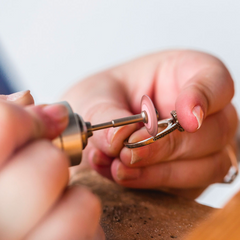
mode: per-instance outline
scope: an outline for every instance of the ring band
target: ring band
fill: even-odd
[[[125,146],[131,149],[145,146],[155,142],[156,141],[161,138],[163,138],[163,137],[177,129],[182,132],[184,130],[181,126],[178,121],[177,116],[175,111],[172,111],[171,114],[173,118],[166,119],[158,121],[158,128],[166,127],[165,129],[159,132],[156,136],[145,139],[141,141],[130,143],[129,143],[127,138],[124,142],[124,144]]]

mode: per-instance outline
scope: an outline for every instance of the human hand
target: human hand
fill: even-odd
[[[93,168],[103,175],[126,187],[139,188],[161,189],[187,197],[196,198],[209,184],[222,181],[230,166],[230,157],[227,150],[229,146],[233,146],[238,120],[235,109],[230,102],[234,93],[234,87],[232,79],[227,69],[221,61],[214,57],[205,53],[195,51],[179,50],[177,51],[167,51],[147,56],[95,75],[79,83],[70,90],[64,97],[83,118],[93,124],[109,121],[118,118],[140,113],[140,104],[141,96],[145,94],[149,95],[160,114],[160,118],[169,118],[171,110],[176,110],[180,124],[186,131],[182,133],[176,131],[150,145],[130,150],[123,146],[123,141],[131,135],[129,141],[135,142],[149,137],[146,131],[142,129],[135,131],[139,126],[131,125],[94,132],[84,153]]]
[[[0,143],[1,148],[0,163],[0,238],[11,240],[23,239],[27,240],[46,239],[104,239],[103,233],[98,223],[100,215],[100,204],[97,198],[91,193],[83,187],[67,187],[69,176],[68,165],[69,167],[68,159],[62,151],[53,146],[50,140],[56,137],[64,130],[68,123],[67,110],[63,105],[46,105],[34,106],[32,97],[28,91],[5,96],[1,94],[0,99],[0,120],[1,124]]]

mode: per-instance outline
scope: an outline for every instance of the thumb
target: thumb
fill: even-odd
[[[2,130],[1,131],[0,140],[1,152],[0,165],[7,160],[10,155],[15,151],[31,141],[41,138],[45,138],[52,139],[58,135],[64,130],[67,125],[68,121],[68,112],[66,108],[61,104],[53,105],[42,105],[34,106],[32,105],[24,108],[16,104],[6,101],[0,100],[0,108],[1,118],[0,118]]]
[[[184,129],[189,132],[194,132],[201,127],[203,121],[207,116],[223,109],[231,100],[234,94],[234,86],[232,78],[227,69],[223,66],[219,67],[219,65],[214,67],[204,69],[199,72],[188,81],[186,83],[181,90],[176,101],[176,109],[178,116],[179,122]]]

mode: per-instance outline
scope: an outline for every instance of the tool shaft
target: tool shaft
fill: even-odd
[[[99,130],[112,127],[117,127],[126,125],[141,122],[145,122],[147,121],[147,117],[144,111],[139,114],[127,117],[116,119],[115,119],[111,121],[94,125],[93,124],[89,130],[94,131]]]

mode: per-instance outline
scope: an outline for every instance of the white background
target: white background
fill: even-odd
[[[7,0],[0,0],[0,60],[4,63],[10,77],[19,90],[31,89],[37,103],[47,103],[53,102],[70,86],[75,82],[90,74],[148,53],[173,48],[189,48],[208,52],[220,58],[228,67],[235,81],[236,91],[234,102],[239,112],[240,106],[240,69],[239,65],[240,53],[240,1],[236,0],[182,0],[123,0],[119,1],[109,0],[43,0],[39,1],[23,0],[19,1]],[[218,184],[213,185],[209,191],[199,198],[199,201],[219,208],[240,188],[239,179],[229,186]]]

